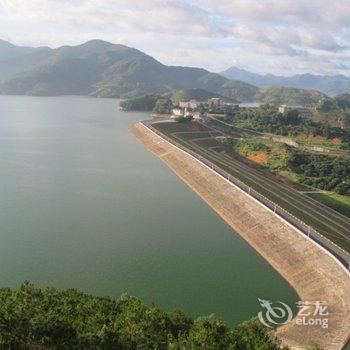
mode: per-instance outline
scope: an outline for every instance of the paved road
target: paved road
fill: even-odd
[[[350,255],[338,247],[328,240],[319,235],[314,229],[308,229],[306,225],[300,223],[300,219],[304,222],[311,224],[319,232],[341,246],[348,249],[350,248],[350,219],[298,192],[290,188],[277,183],[261,175],[246,165],[226,154],[219,152],[216,147],[206,147],[201,144],[201,140],[208,139],[204,132],[198,133],[196,138],[188,140],[181,138],[181,134],[187,134],[182,132],[176,133],[169,135],[172,139],[184,146],[188,149],[193,151],[200,157],[204,157],[205,160],[213,163],[218,166],[221,171],[232,175],[257,191],[255,197],[271,207],[269,199],[288,211],[288,213],[281,209],[281,213],[286,219],[311,236],[327,249],[333,252],[343,263],[347,267],[350,260]],[[213,129],[210,125],[205,125],[217,134],[217,128]]]
[[[267,189],[272,193],[273,193],[283,201],[284,200],[294,207],[295,210],[301,211],[305,214],[320,221],[328,232],[328,235],[336,237],[339,235],[349,242],[350,242],[350,218],[346,217],[334,210],[314,200],[302,193],[296,191],[290,187],[284,186],[261,175],[256,174],[251,168],[246,165],[227,155],[221,153],[220,157],[225,164],[238,171],[243,171],[247,178],[248,178],[262,186],[262,189]],[[215,131],[219,131],[218,129],[209,124],[205,125]],[[221,128],[220,132],[225,132]],[[215,156],[212,151],[210,153]]]

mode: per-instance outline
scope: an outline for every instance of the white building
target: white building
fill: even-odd
[[[311,118],[314,112],[315,114],[316,110],[317,112],[316,107],[309,107],[297,106],[293,106],[281,105],[280,107],[279,105],[278,111],[279,113],[284,114],[289,111],[292,110],[297,110],[300,114],[302,116],[306,118]]]
[[[201,102],[196,100],[191,100],[189,101],[182,101],[179,103],[179,107],[182,108],[196,109],[200,106]]]
[[[189,102],[187,101],[180,101],[179,103],[179,107],[182,108],[189,108]]]

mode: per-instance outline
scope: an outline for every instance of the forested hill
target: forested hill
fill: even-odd
[[[323,100],[327,98],[327,95],[315,90],[308,90],[296,88],[290,88],[275,86],[272,87],[260,88],[254,97],[255,100],[260,102],[265,103],[276,105],[281,104],[286,104],[290,106],[314,106],[318,104]]]
[[[317,103],[324,95],[315,91],[296,89],[278,88],[262,90],[251,84],[240,81],[228,79],[218,74],[199,68],[164,65],[152,57],[136,49],[99,40],[93,40],[77,46],[65,46],[54,49],[47,47],[32,48],[16,46],[4,41],[0,41],[0,94],[41,95],[88,95],[100,97],[110,97],[125,98],[136,97],[148,94],[176,94],[178,99],[219,96],[238,102],[260,101],[265,102],[271,101],[276,104],[291,103],[296,105]]]
[[[79,46],[65,46],[55,49],[44,47],[33,49],[16,47],[6,42],[1,42],[5,50],[0,50],[0,94],[56,95],[90,95],[104,97],[130,97],[153,93],[168,93],[174,90],[187,89],[201,89],[212,93],[219,94],[238,101],[250,101],[257,90],[255,86],[237,81],[232,81],[217,74],[198,68],[171,66],[167,66],[138,50],[122,45],[116,45],[100,40],[93,40]]]
[[[125,295],[117,299],[94,297],[75,290],[59,291],[53,288],[42,290],[25,282],[18,290],[11,290],[6,288],[0,289],[0,349],[9,349],[57,350],[68,349],[72,350],[145,349],[234,349],[253,349],[276,350],[280,349],[279,345],[268,335],[267,330],[259,321],[253,319],[233,328],[229,328],[220,320],[214,316],[202,317],[194,320],[180,311],[165,312],[153,306],[147,306],[135,298]]]

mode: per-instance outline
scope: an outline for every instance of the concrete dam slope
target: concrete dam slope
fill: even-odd
[[[350,276],[330,255],[269,210],[194,158],[164,140],[139,122],[131,128],[132,133],[139,139],[148,150],[158,157],[209,205],[273,267],[287,280],[296,291],[302,301],[319,301],[326,302],[328,306],[328,328],[323,328],[319,325],[299,325],[293,320],[284,326],[277,328],[276,335],[283,344],[296,349],[304,349],[312,343],[318,343],[324,350],[342,349],[349,339],[350,335]],[[313,316],[306,316],[306,321]]]

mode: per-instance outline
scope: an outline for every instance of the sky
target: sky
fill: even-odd
[[[0,38],[19,45],[56,47],[64,45],[76,45],[92,39],[100,39],[135,47],[154,57],[165,64],[202,67],[218,73],[231,66],[247,69],[254,72],[287,75],[302,73],[350,75],[350,0],[148,0],[0,0]]]

